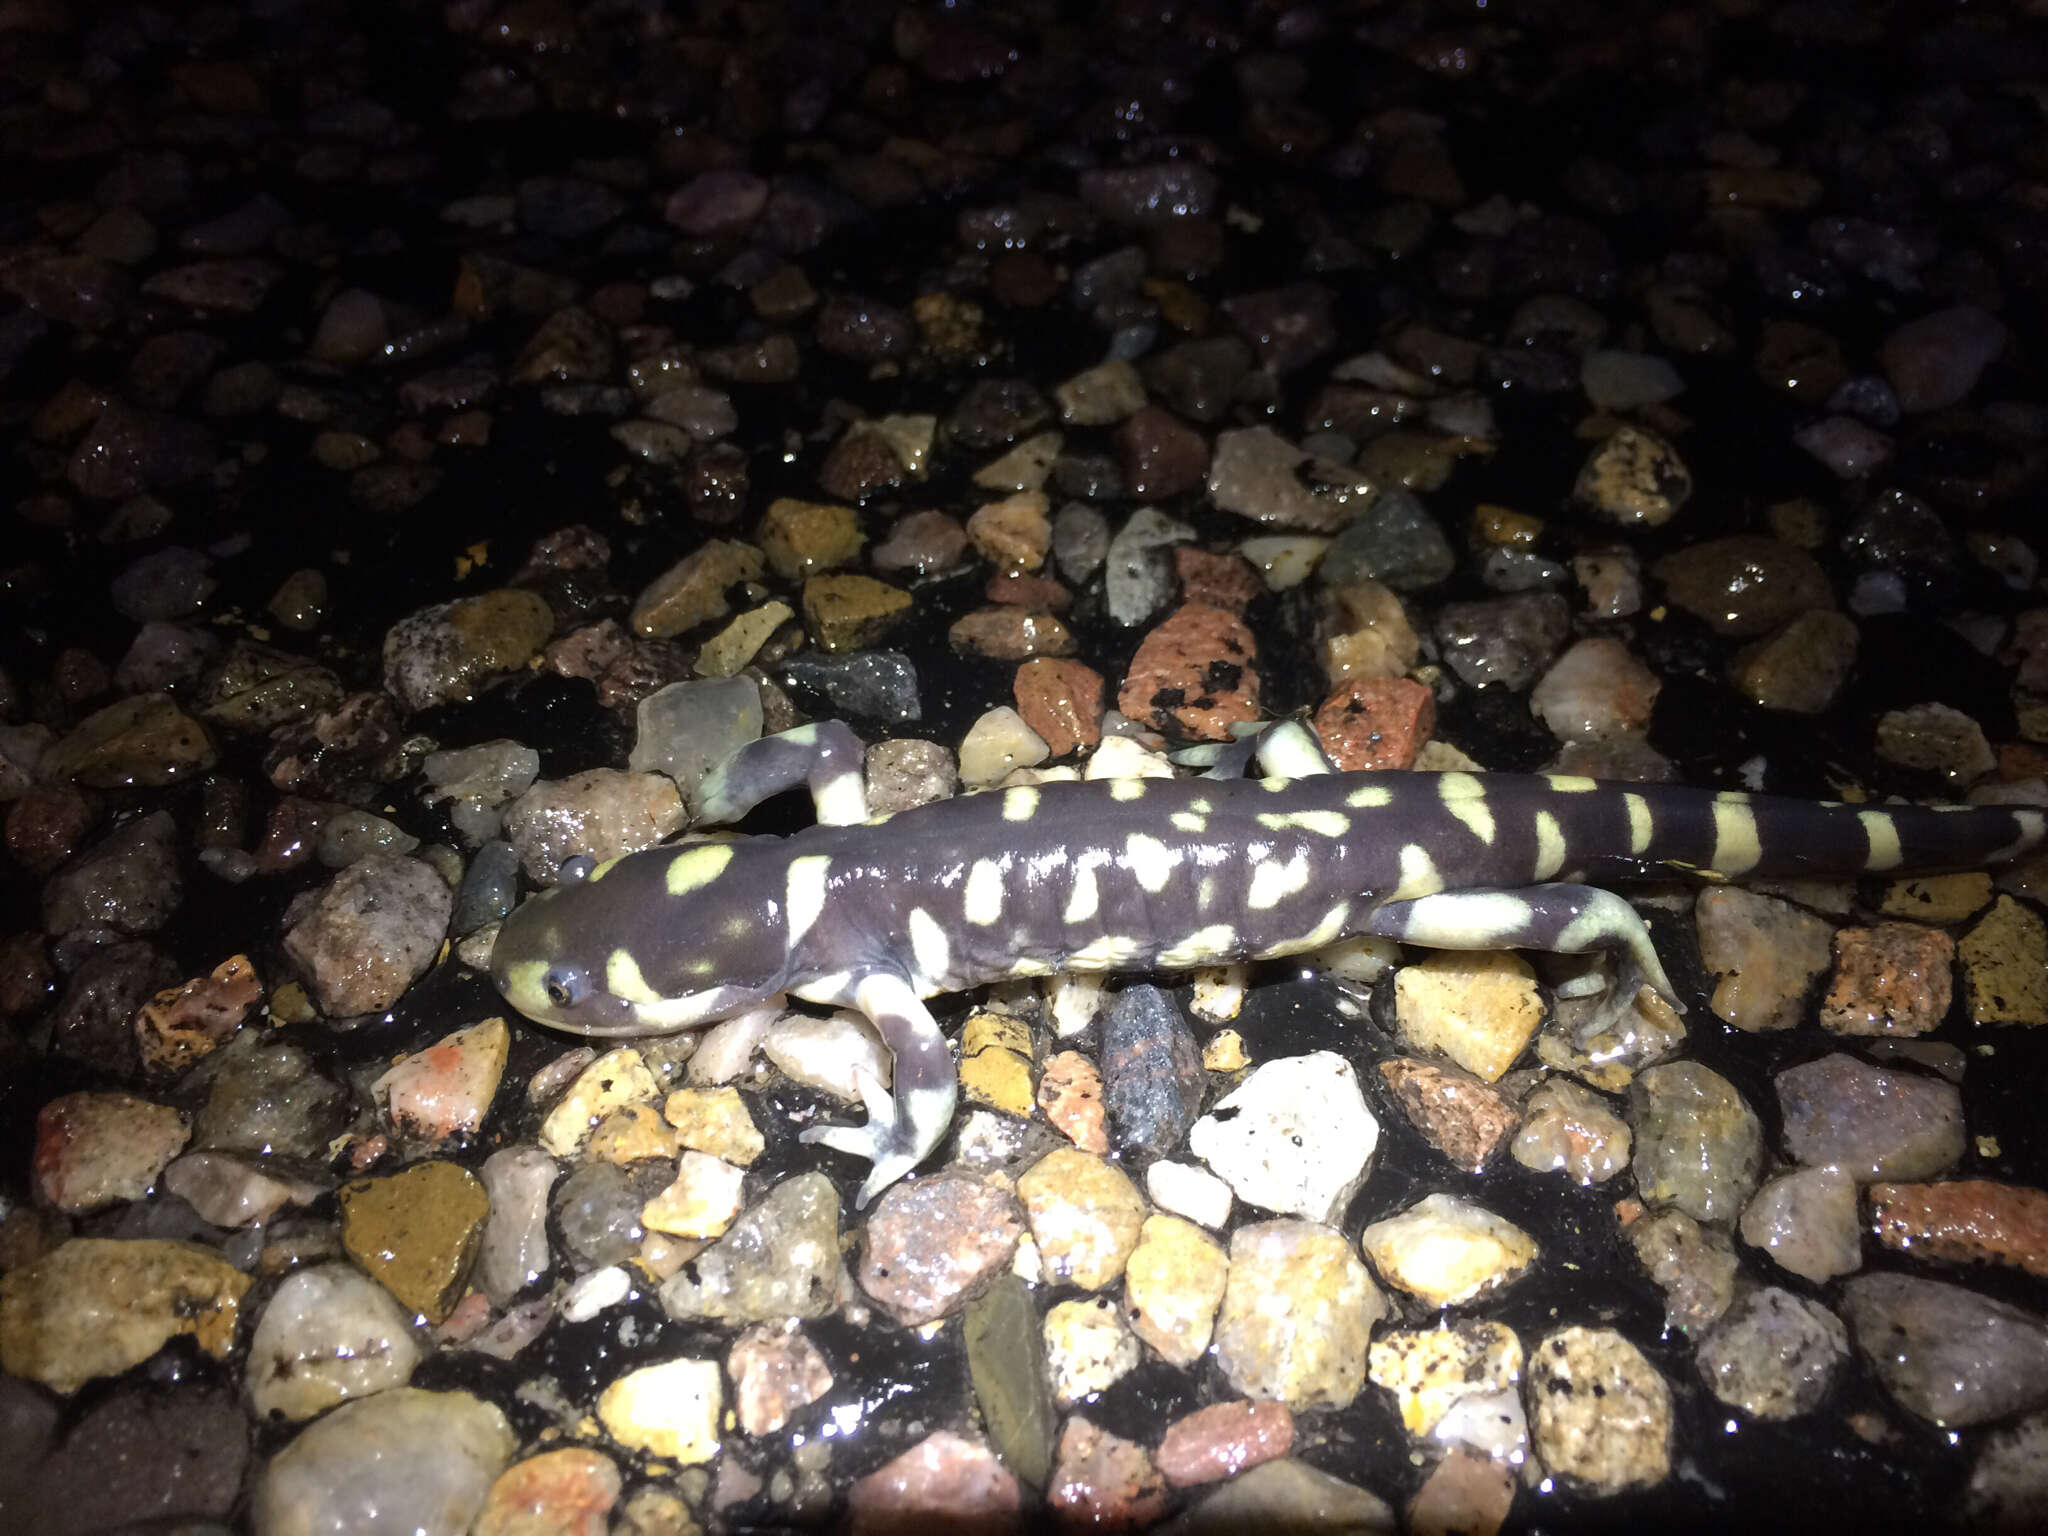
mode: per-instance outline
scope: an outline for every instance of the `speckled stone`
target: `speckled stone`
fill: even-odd
[[[1118,1279],[1137,1244],[1145,1217],[1144,1202],[1124,1171],[1107,1161],[1074,1148],[1061,1148],[1046,1155],[1018,1180],[1018,1195],[1024,1205],[1033,1235],[1048,1273],[1087,1290],[1098,1290]]]
[[[1528,1377],[1535,1450],[1549,1470],[1604,1495],[1661,1482],[1669,1471],[1673,1405],[1669,1386],[1634,1344],[1612,1329],[1569,1327],[1547,1336],[1531,1351]]]
[[[1127,716],[1172,735],[1202,740],[1228,740],[1231,723],[1256,720],[1260,714],[1261,676],[1254,637],[1241,619],[1221,609],[1188,604],[1150,632],[1141,643],[1118,694],[1118,709]]]
[[[1365,1381],[1369,1332],[1387,1311],[1386,1301],[1340,1231],[1315,1223],[1283,1218],[1240,1228],[1230,1239],[1230,1275],[1215,1331],[1216,1360],[1233,1387],[1245,1396],[1281,1401],[1295,1411],[1349,1405]]]
[[[1990,911],[1961,938],[1956,948],[1965,968],[1967,1005],[1972,1017],[1980,1024],[2014,1024],[2036,1026],[2048,1022],[2048,933],[2039,917],[2008,896],[2000,896]]]

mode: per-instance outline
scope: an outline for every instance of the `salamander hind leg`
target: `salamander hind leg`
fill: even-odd
[[[1678,1012],[1684,1011],[1657,954],[1646,926],[1630,903],[1611,892],[1593,886],[1559,883],[1516,889],[1479,889],[1439,893],[1381,906],[1371,915],[1369,932],[1409,943],[1445,949],[1525,948],[1561,954],[1606,953],[1617,971],[1601,1013],[1617,1017],[1631,1005],[1640,986],[1647,984]]]
[[[862,774],[864,750],[858,738],[841,722],[820,722],[762,738],[737,749],[720,761],[703,780],[699,788],[697,822],[706,825],[731,824],[776,794],[805,784],[812,793],[817,819],[822,825],[853,825],[866,820],[868,814]]]
[[[934,1019],[907,981],[895,975],[877,974],[863,978],[854,988],[854,1004],[875,1024],[894,1056],[894,1094],[866,1073],[859,1084],[870,1117],[864,1126],[817,1126],[803,1131],[800,1139],[870,1160],[874,1164],[855,1201],[863,1209],[881,1192],[930,1156],[951,1124],[957,1097],[957,1082],[950,1050]]]

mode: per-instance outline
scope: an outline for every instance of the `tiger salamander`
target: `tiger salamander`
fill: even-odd
[[[957,1087],[949,1047],[922,999],[1005,979],[1063,972],[1156,972],[1301,954],[1362,934],[1453,950],[1511,947],[1613,958],[1617,1012],[1644,983],[1678,1005],[1641,917],[1606,882],[1674,871],[1707,877],[1831,877],[1960,869],[2018,857],[2042,842],[2045,814],[2035,808],[1850,805],[1553,775],[1332,771],[1300,726],[1273,729],[1256,748],[1265,777],[1231,776],[1230,748],[1211,776],[1059,782],[966,795],[875,820],[867,817],[859,740],[835,723],[762,738],[727,758],[702,785],[699,823],[733,822],[771,795],[807,783],[819,823],[792,836],[682,842],[575,869],[504,921],[491,962],[504,997],[530,1019],[594,1037],[638,1036],[702,1027],[789,996],[863,1012],[894,1054],[894,1095],[871,1077],[861,1082],[867,1125],[815,1127],[804,1137],[872,1160],[860,1204],[928,1157],[951,1123]]]

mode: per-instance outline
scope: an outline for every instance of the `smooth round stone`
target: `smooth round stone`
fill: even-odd
[[[251,1344],[247,1378],[251,1405],[259,1415],[304,1420],[337,1403],[405,1384],[421,1356],[402,1310],[382,1286],[347,1264],[326,1264],[299,1271],[285,1278],[261,1316]]]
[[[310,1427],[272,1460],[259,1480],[252,1506],[252,1523],[257,1536],[462,1536],[481,1509],[491,1485],[506,1466],[517,1442],[500,1410],[464,1392],[439,1393],[400,1388],[342,1406]]]

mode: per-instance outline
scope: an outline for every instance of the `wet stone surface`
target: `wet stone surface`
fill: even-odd
[[[0,1529],[644,1535],[779,1529],[1918,1530],[2048,1527],[2047,867],[1896,868],[1881,817],[1902,803],[2048,808],[2048,613],[2039,558],[2048,466],[2040,7],[1705,6],[1643,18],[1593,7],[829,4],[72,5],[18,0],[0,26],[9,219],[0,225],[0,1202]],[[1461,950],[1374,939],[1233,965],[1234,923],[1285,900],[1251,846],[1208,858],[1218,919],[1185,930],[1130,784],[1094,832],[1144,896],[1067,920],[1181,946],[1178,968],[1019,976],[956,998],[942,978],[968,947],[1015,959],[1015,921],[1080,862],[933,883],[877,940],[927,994],[963,1092],[921,1167],[861,1200],[862,1161],[802,1134],[859,1121],[903,1070],[848,990],[666,1035],[539,1027],[491,985],[492,946],[523,900],[684,836],[667,888],[595,934],[559,932],[524,997],[594,984],[657,1011],[680,974],[732,982],[787,921],[833,931],[853,898],[806,875],[693,926],[661,910],[739,838],[796,834],[815,808],[800,787],[713,826],[726,754],[800,725],[850,725],[884,867],[932,801],[1200,771],[1174,754],[1285,718],[1344,770],[1560,773],[1551,821],[1512,822],[1446,779],[1442,817],[1289,829],[1398,853],[1402,899],[1457,894],[1486,848],[1523,884],[1610,879],[1646,920],[1675,997],[1612,998],[1597,965],[1505,948],[1507,905],[1417,909]],[[1844,801],[1843,836],[1720,801],[1687,833],[1578,777]],[[1698,880],[1705,859],[1742,866],[1752,829],[1773,879]]]

